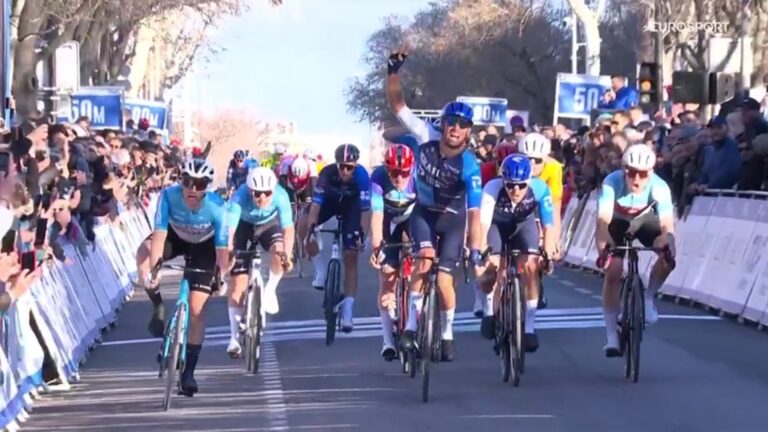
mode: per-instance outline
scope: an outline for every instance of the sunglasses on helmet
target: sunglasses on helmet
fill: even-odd
[[[188,175],[184,175],[182,178],[182,186],[186,188],[190,188],[199,191],[205,191],[210,183],[208,179],[204,178],[194,178]]]
[[[453,116],[447,116],[443,119],[446,126],[451,127],[458,125],[460,128],[465,129],[472,127],[472,122],[463,117]]]

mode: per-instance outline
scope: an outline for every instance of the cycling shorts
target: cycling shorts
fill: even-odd
[[[437,243],[437,256],[439,260],[439,270],[451,274],[456,267],[462,255],[465,236],[466,214],[462,213],[457,214],[451,213],[436,212],[416,204],[409,220],[409,233],[414,244],[414,253],[424,248],[434,248]]]
[[[269,251],[271,247],[275,244],[283,241],[283,232],[279,224],[278,217],[262,225],[256,225],[240,220],[234,235],[234,250],[239,251],[254,251],[258,243],[265,251]],[[252,255],[248,254],[239,254],[235,256],[235,263],[231,273],[232,276],[247,274],[250,268]]]
[[[361,234],[363,231],[361,224],[361,215],[362,213],[359,198],[355,198],[338,201],[327,200],[322,203],[318,216],[317,225],[320,226],[330,219],[335,216],[339,216],[341,220],[342,243],[345,250],[358,250],[360,246]]]
[[[540,255],[539,240],[539,231],[536,219],[532,217],[529,217],[518,223],[497,224],[495,223],[490,226],[487,241],[492,250],[492,255],[500,255],[505,241],[507,250],[519,250],[522,254],[535,255]]]
[[[631,221],[615,218],[611,221],[608,227],[609,232],[614,244],[619,245],[623,244],[623,236],[629,231],[634,232],[635,237],[644,247],[652,247],[657,238],[661,235],[661,229],[659,219],[652,211]],[[626,255],[626,250],[612,251],[612,256],[622,258]]]
[[[311,203],[312,199],[311,188],[308,186],[302,190],[297,193],[296,191],[289,187],[284,188],[288,194],[289,200],[292,204],[297,202],[302,203]]]
[[[391,223],[391,218],[385,214],[383,224],[383,239],[385,243],[398,243],[407,241],[408,235],[408,220],[395,224]],[[400,256],[401,248],[387,248],[383,251],[385,257],[384,264],[396,269],[399,268],[401,259]]]
[[[191,291],[196,291],[209,294],[218,290],[218,286],[212,287],[213,280],[216,269],[216,254],[214,240],[213,236],[206,240],[200,243],[190,243],[180,238],[173,228],[169,226],[162,256],[162,261],[166,262],[179,256],[189,257],[185,265],[195,269],[206,271],[210,273],[192,272],[184,272],[183,276],[189,283]]]

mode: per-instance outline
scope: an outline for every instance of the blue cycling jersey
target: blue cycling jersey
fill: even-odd
[[[371,175],[371,208],[373,212],[384,212],[396,223],[406,220],[411,213],[413,209],[416,197],[414,176],[411,176],[408,182],[403,190],[397,189],[393,184],[384,166],[378,166],[373,171]]]
[[[645,186],[639,193],[633,194],[629,192],[625,178],[624,170],[620,169],[609,174],[604,180],[600,189],[598,199],[598,214],[611,214],[615,217],[626,220],[631,220],[638,216],[642,211],[652,205],[656,207],[656,213],[661,217],[673,217],[673,207],[670,188],[664,180],[653,172]]]
[[[241,220],[254,225],[263,225],[277,218],[282,229],[293,225],[293,218],[291,204],[287,193],[282,186],[277,185],[270,204],[263,208],[259,208],[254,202],[251,191],[246,185],[241,185],[229,200],[230,207],[230,225],[235,226]]]
[[[370,210],[370,194],[371,186],[368,171],[363,167],[357,164],[351,179],[347,181],[343,181],[339,174],[338,168],[336,164],[330,164],[323,168],[319,174],[316,185],[314,189],[312,201],[316,204],[321,206],[325,202],[340,202],[346,199],[358,198],[360,200],[361,210],[366,211]]]
[[[235,162],[231,160],[227,171],[226,184],[228,189],[234,189],[245,183],[248,174],[252,168],[259,166],[259,162],[252,158],[246,158],[242,167],[238,167]]]
[[[483,195],[481,209],[481,223],[487,226],[493,224],[517,224],[535,216],[537,209],[542,226],[549,227],[554,225],[554,214],[551,196],[549,188],[545,182],[537,178],[531,179],[523,199],[517,203],[512,202],[505,188],[503,179],[496,178],[489,181],[483,189]]]
[[[419,146],[417,157],[416,177],[417,200],[418,204],[431,209],[444,212],[459,213],[467,209],[480,208],[482,194],[482,186],[479,166],[475,157],[470,151],[466,150],[455,156],[444,158],[439,154],[439,141],[430,141]]]
[[[227,206],[223,199],[214,192],[206,192],[200,208],[192,212],[187,206],[183,198],[182,185],[174,185],[166,188],[161,193],[155,217],[155,231],[166,232],[170,226],[179,238],[190,243],[202,243],[213,236],[216,247],[228,247]]]

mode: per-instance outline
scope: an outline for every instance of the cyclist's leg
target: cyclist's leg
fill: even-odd
[[[437,277],[437,284],[440,291],[441,307],[440,325],[441,323],[442,361],[452,361],[454,356],[453,325],[456,303],[456,297],[453,274],[461,258],[462,248],[465,238],[465,232],[466,214],[458,214],[444,213],[439,216],[436,226],[436,232],[440,238],[438,246],[439,270]]]
[[[495,335],[494,310],[493,300],[499,284],[501,281],[506,269],[502,269],[501,264],[501,255],[502,245],[500,229],[496,224],[492,224],[489,230],[487,242],[493,253],[488,258],[489,264],[484,274],[478,280],[478,285],[483,297],[481,327],[481,335],[487,339],[493,339]]]
[[[235,255],[235,263],[231,271],[231,288],[228,293],[228,314],[230,326],[230,340],[226,351],[233,356],[239,356],[241,352],[241,348],[239,342],[239,333],[240,325],[244,311],[244,302],[248,281],[248,274],[251,262],[249,256]],[[236,229],[233,241],[233,249],[244,251],[249,249],[249,241],[253,235],[254,230],[254,226],[247,222],[240,220]]]
[[[185,368],[182,374],[181,383],[182,391],[189,394],[197,391],[197,384],[194,378],[194,373],[205,336],[205,307],[212,293],[213,274],[216,270],[216,255],[214,241],[211,237],[203,243],[193,244],[186,243],[186,251],[190,258],[189,265],[194,268],[210,272],[205,274],[189,272],[185,277],[190,285],[188,340]]]
[[[510,240],[510,246],[514,249],[520,250],[523,254],[518,259],[518,264],[522,269],[522,281],[526,291],[525,346],[527,352],[535,352],[538,348],[538,338],[535,332],[535,316],[537,311],[539,299],[539,280],[540,260],[539,233],[536,221],[532,216],[517,225],[516,230]]]
[[[315,289],[323,290],[325,286],[326,272],[326,264],[320,255],[319,239],[315,239],[315,245],[318,247],[307,247],[307,254],[314,266],[315,270],[315,276],[312,284]],[[337,207],[336,203],[326,201],[321,205],[316,226],[320,226],[333,216],[336,215]]]
[[[654,324],[658,319],[658,312],[654,300],[655,295],[664,283],[672,270],[666,260],[659,256],[652,267],[645,293],[645,320],[647,324]],[[658,218],[654,215],[650,214],[645,218],[636,232],[636,237],[644,246],[648,247],[653,246],[659,248],[664,248],[668,243],[667,237],[661,235],[661,229]]]
[[[148,325],[148,330],[153,337],[163,337],[165,330],[166,308],[161,295],[159,288],[145,291],[153,305],[153,312]],[[183,242],[171,227],[169,226],[162,255],[162,260],[165,261],[172,259],[182,254],[184,249]],[[151,235],[148,239],[151,243]]]
[[[382,356],[388,361],[393,360],[396,354],[392,333],[393,323],[395,317],[395,304],[396,300],[395,289],[398,275],[397,270],[399,267],[399,248],[387,248],[384,252],[385,256],[384,263],[381,267],[380,276],[379,303],[379,309],[382,325],[382,333],[383,339]],[[403,222],[393,227],[388,217],[385,214],[383,222],[383,239],[385,243],[399,242],[402,238],[407,222]]]
[[[435,252],[436,234],[434,229],[437,219],[437,214],[424,209],[417,204],[414,209],[409,219],[409,235],[412,240],[414,254],[416,258],[413,265],[409,293],[409,313],[404,333],[401,341],[404,349],[410,349],[413,345],[417,324],[417,317],[422,308],[423,298],[423,290],[428,278],[428,274],[431,267],[431,261],[421,259],[417,257],[435,257]]]
[[[149,260],[151,241],[151,233],[139,246],[136,252],[136,259],[138,278],[135,285],[139,285],[145,288],[149,285],[148,277],[151,270]]]
[[[605,271],[602,294],[603,298],[603,305],[606,333],[606,343],[604,350],[607,356],[612,357],[619,356],[620,352],[617,323],[619,313],[621,309],[620,300],[620,288],[621,278],[623,271],[623,259],[625,255],[625,251],[614,251],[609,265]],[[610,223],[608,229],[614,244],[621,244],[623,236],[629,227],[629,222],[621,219],[613,219]]]
[[[279,253],[285,253],[287,258],[290,251],[285,251],[284,244],[284,235],[276,217],[272,222],[268,223],[265,227],[259,229],[258,241],[262,248],[270,251],[271,255],[269,277],[265,284],[263,304],[266,313],[273,315],[279,313],[279,305],[276,293],[277,286],[283,276],[283,268],[282,259]]]
[[[342,214],[341,225],[343,249],[344,277],[344,292],[345,296],[341,314],[342,322],[342,330],[348,332],[352,330],[353,323],[352,323],[354,300],[357,292],[358,266],[358,261],[359,251],[361,247],[361,233],[362,233],[360,204],[358,200],[348,200],[348,202],[343,203],[341,207]]]

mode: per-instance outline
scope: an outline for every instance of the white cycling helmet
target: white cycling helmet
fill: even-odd
[[[654,168],[656,163],[656,156],[654,151],[646,144],[635,144],[628,147],[625,151],[622,158],[622,165],[627,168],[635,169],[641,171],[648,171]]]
[[[183,167],[183,174],[187,175],[193,178],[204,178],[212,181],[214,177],[214,172],[213,167],[209,165],[205,159],[188,159],[185,163]]]
[[[544,158],[550,154],[551,150],[551,142],[544,135],[537,133],[528,133],[519,145],[519,151],[523,154],[530,158]]]
[[[285,154],[287,150],[286,151],[286,146],[283,144],[275,144],[274,149],[274,153],[277,154]]]
[[[310,166],[308,161],[305,157],[295,158],[291,164],[290,169],[292,175],[299,178],[304,178],[310,176]]]
[[[246,182],[248,188],[254,191],[274,191],[277,184],[277,178],[273,170],[265,167],[256,167],[249,172]]]
[[[306,149],[303,154],[303,156],[311,160],[315,161],[317,157],[316,158],[316,154],[313,150],[309,149]]]

